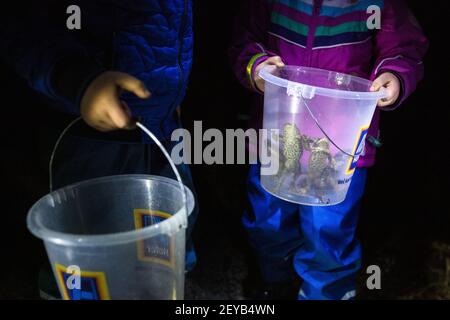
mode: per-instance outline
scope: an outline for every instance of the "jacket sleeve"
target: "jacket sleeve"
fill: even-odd
[[[69,31],[66,26],[67,15],[65,1],[47,0],[22,3],[22,8],[2,17],[0,33],[0,57],[5,64],[10,67],[25,80],[31,88],[47,97],[65,112],[72,114],[79,114],[79,106],[82,94],[90,81],[97,75],[104,70],[89,54],[83,45],[77,41],[74,35],[75,31]]]
[[[229,52],[230,60],[236,76],[241,84],[252,90],[257,91],[254,83],[253,76],[254,70],[256,66],[270,57],[277,55],[271,52],[266,49],[267,37],[270,21],[270,0],[246,0],[236,18],[234,26],[234,35]]]
[[[385,5],[381,17],[381,28],[377,33],[375,37],[375,65],[370,79],[374,79],[384,72],[391,72],[395,74],[399,77],[402,87],[402,91],[398,100],[394,106],[388,108],[388,110],[396,109],[410,94],[414,92],[419,81],[423,78],[424,68],[422,60],[428,48],[428,41],[416,19],[407,6],[404,0],[386,0]]]

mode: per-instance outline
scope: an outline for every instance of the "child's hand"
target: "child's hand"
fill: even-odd
[[[120,100],[120,95],[124,90],[133,93],[140,98],[145,99],[149,98],[151,94],[146,88],[143,82],[125,73],[108,71],[103,73],[95,79],[92,82],[87,89],[81,101],[81,113],[82,117],[87,124],[96,129],[103,132],[111,131],[119,129],[131,129],[135,127],[132,121],[131,113],[128,107],[124,102]]]
[[[399,97],[401,88],[401,84],[399,78],[393,74],[389,72],[385,72],[378,77],[374,82],[370,90],[374,92],[379,90],[383,87],[386,89],[387,97],[379,101],[378,104],[379,107],[386,107],[392,105],[396,102]]]
[[[260,91],[264,92],[265,82],[259,75],[260,70],[267,66],[272,65],[274,65],[280,68],[284,67],[285,65],[279,56],[275,56],[269,58],[263,62],[258,65],[255,69],[253,76],[254,81],[256,86]]]

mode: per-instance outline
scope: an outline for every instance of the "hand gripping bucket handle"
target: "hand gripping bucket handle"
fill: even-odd
[[[139,128],[154,141],[168,161],[176,177],[182,196],[183,202],[183,206],[186,211],[186,218],[189,213],[187,202],[187,197],[185,188],[181,178],[181,176],[169,154],[157,137],[147,128],[142,124],[140,122],[136,122],[136,126]],[[58,148],[62,140],[67,133],[76,123],[82,119],[81,116],[70,123],[63,131],[58,138],[52,151],[49,164],[49,186],[50,192],[53,192],[53,164],[55,155]],[[183,229],[187,227],[187,219],[185,219],[184,225],[182,225]]]

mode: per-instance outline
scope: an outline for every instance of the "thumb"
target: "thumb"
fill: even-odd
[[[382,87],[386,85],[387,81],[386,82],[386,78],[383,74],[376,79],[375,80],[372,85],[370,89],[370,91],[374,92],[379,91]]]
[[[277,67],[281,68],[285,66],[284,62],[282,61],[281,57],[277,56],[276,56],[272,58],[272,63],[276,65]]]
[[[115,80],[116,85],[122,89],[129,92],[133,93],[140,98],[145,99],[150,98],[151,94],[148,90],[143,82],[136,78],[132,76],[125,73],[120,73],[116,79]]]

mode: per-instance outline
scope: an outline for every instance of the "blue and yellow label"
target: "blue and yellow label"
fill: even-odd
[[[56,263],[55,268],[57,276],[57,280],[61,288],[63,288],[62,295],[64,300],[110,300],[110,297],[107,284],[106,277],[104,272],[82,271],[78,274],[68,270],[68,267]]]
[[[352,175],[357,167],[357,163],[361,154],[363,153],[365,145],[365,141],[367,137],[369,129],[369,126],[365,126],[360,129],[360,132],[352,152],[353,155],[359,155],[349,159],[349,163],[346,170],[346,174],[348,175]]]
[[[168,235],[159,235],[146,240],[138,241],[137,246],[138,260],[145,262],[149,262],[163,265],[173,269],[175,266],[175,238]],[[135,209],[134,214],[135,226],[136,230],[157,224],[171,217],[171,215],[167,213],[155,210]]]

